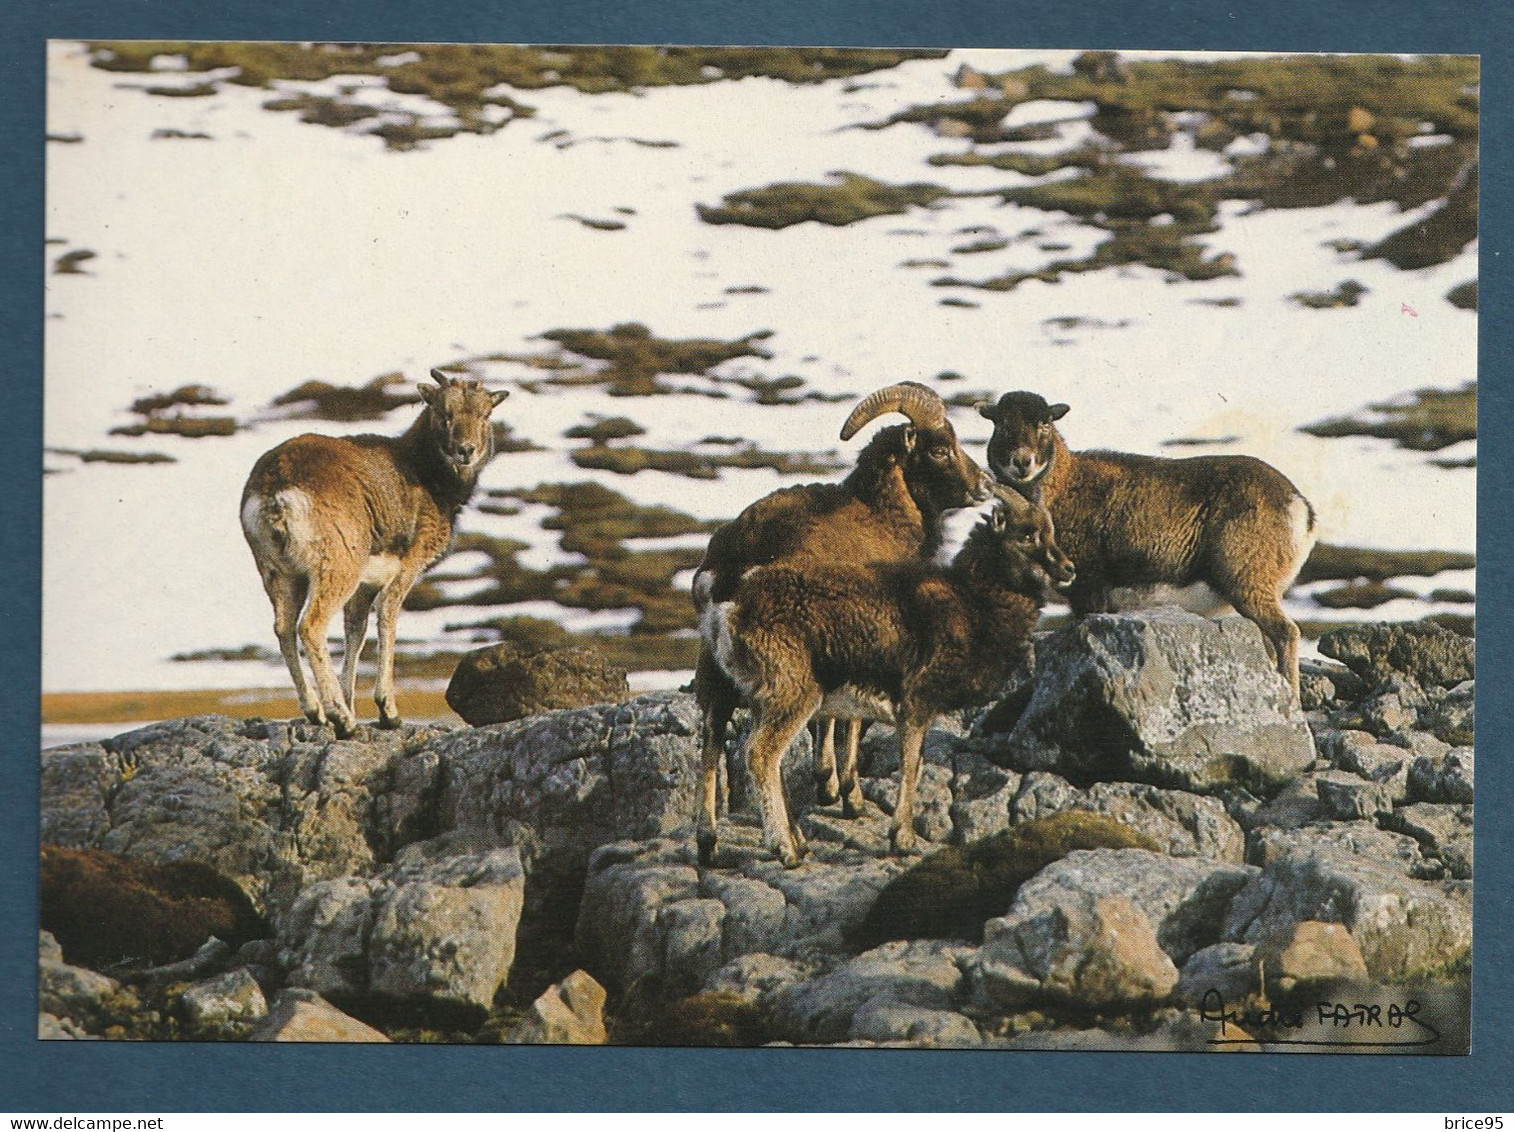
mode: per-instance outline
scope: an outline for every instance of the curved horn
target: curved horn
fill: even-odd
[[[444,372],[438,368],[431,368],[430,375],[440,386],[445,387],[450,384],[450,380]]]
[[[875,391],[858,403],[843,426],[840,434],[841,440],[849,440],[865,425],[885,413],[897,411],[909,418],[917,427],[934,429],[944,426],[947,421],[945,405],[933,390],[917,382],[907,381],[888,386]]]

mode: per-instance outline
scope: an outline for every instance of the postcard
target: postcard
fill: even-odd
[[[40,1038],[1457,1055],[1471,1048],[1480,67],[1477,56],[1134,51],[55,40],[48,45]]]

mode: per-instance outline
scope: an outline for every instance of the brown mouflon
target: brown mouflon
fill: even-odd
[[[1104,451],[1069,451],[1055,424],[1069,411],[1066,404],[1049,404],[1036,393],[1006,392],[996,404],[979,406],[980,414],[995,424],[987,459],[996,479],[1048,507],[1061,545],[1078,565],[1078,578],[1068,595],[1075,617],[1114,609],[1114,590],[1204,584],[1221,600],[1258,625],[1280,673],[1298,696],[1298,630],[1282,609],[1281,600],[1314,546],[1315,510],[1287,478],[1271,466],[1250,456],[1228,455],[1171,459]]]
[[[918,559],[868,564],[778,563],[753,569],[740,581],[731,599],[710,606],[706,639],[712,660],[753,713],[744,753],[758,796],[765,842],[787,867],[797,864],[805,848],[782,794],[781,758],[799,731],[817,710],[841,717],[882,719],[897,725],[902,775],[891,830],[894,850],[905,853],[915,848],[914,812],[924,734],[941,713],[987,701],[1019,663],[1052,584],[1071,581],[1072,567],[1046,538],[1049,527],[1043,508],[1006,490],[989,516],[976,527],[951,565],[943,567]],[[720,749],[707,743],[702,764],[702,803],[697,836],[701,861],[712,861],[717,837],[714,797]]]
[[[911,423],[881,429],[863,449],[852,472],[839,484],[811,484],[781,489],[756,502],[715,532],[694,578],[693,595],[702,628],[702,640],[694,687],[704,714],[703,744],[723,749],[727,727],[737,702],[736,690],[713,659],[705,630],[711,605],[729,599],[747,570],[781,561],[860,564],[921,558],[934,553],[942,541],[944,512],[987,500],[992,479],[962,450],[938,394],[917,382],[901,382],[875,390],[856,405],[842,428],[841,439],[848,440],[870,422],[888,413],[901,412]],[[855,770],[861,723],[851,721],[838,777],[832,718],[819,719],[816,773],[820,798],[828,804],[840,797],[848,817],[861,813],[862,798]]]
[[[255,464],[242,494],[241,524],[274,610],[276,635],[305,716],[316,723],[332,723],[341,737],[353,733],[356,674],[371,609],[378,604],[378,669],[374,695],[381,727],[394,728],[401,722],[394,696],[393,666],[396,620],[401,604],[420,575],[447,552],[458,513],[472,495],[480,473],[493,453],[492,411],[508,394],[431,370],[435,384],[417,387],[426,405],[411,427],[400,437],[299,435],[264,454]],[[326,628],[338,607],[344,613],[345,649],[339,686],[326,641]],[[313,687],[300,664],[301,643],[313,674]]]

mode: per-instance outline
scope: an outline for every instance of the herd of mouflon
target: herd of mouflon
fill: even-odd
[[[1344,668],[1299,663],[1299,633],[1280,603],[1315,543],[1314,509],[1278,470],[1245,455],[1169,459],[1067,448],[1057,426],[1070,407],[1017,391],[978,408],[993,425],[986,472],[962,449],[940,397],[914,381],[875,390],[844,421],[842,440],[887,416],[842,480],[775,490],[714,532],[692,582],[701,645],[692,689],[465,729],[402,725],[392,679],[396,618],[408,590],[441,555],[492,451],[490,415],[505,395],[433,370],[420,415],[400,438],[297,436],[259,459],[242,494],[241,522],[275,613],[276,633],[306,719],[288,723],[198,717],[44,754],[44,1032],[50,1036],[263,1037],[286,1041],[415,1038],[414,1017],[458,1041],[848,1041],[930,1045],[1050,1044],[1150,1048],[1266,1047],[1288,1028],[1280,1006],[1298,986],[1414,986],[1436,1009],[1456,1014],[1470,953],[1471,641],[1433,627],[1332,634]],[[373,610],[378,610],[377,729],[357,724],[357,662]],[[1212,622],[1173,610],[1105,617],[1195,586],[1245,620]],[[88,944],[153,916],[188,920],[146,944]],[[989,507],[949,562],[942,553],[949,514]],[[1035,630],[1047,601],[1068,603],[1074,624],[1052,636]],[[326,646],[327,625],[341,608],[346,645],[339,676]],[[109,888],[106,912],[80,917],[81,893]],[[75,966],[112,961],[125,982]],[[591,968],[561,979],[563,955]],[[182,876],[145,875],[177,861]]]

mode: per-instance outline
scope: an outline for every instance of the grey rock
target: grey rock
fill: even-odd
[[[371,876],[410,843],[441,833],[493,848],[517,844],[525,867],[558,877],[582,869],[595,846],[617,840],[657,836],[691,824],[696,809],[697,714],[692,696],[672,692],[643,696],[622,704],[557,712],[474,731],[409,726],[392,732],[363,727],[354,739],[337,741],[329,727],[201,716],[154,725],[96,744],[57,748],[43,754],[43,839],[72,847],[100,848],[151,861],[201,860],[236,881],[271,919],[283,915],[301,892],[319,880]]]
[[[1452,748],[1439,758],[1431,756],[1419,756],[1413,761],[1408,773],[1409,796],[1416,801],[1470,804],[1474,801],[1474,750],[1468,747]]]
[[[1378,742],[1368,731],[1345,730],[1317,734],[1318,745],[1333,767],[1385,785],[1395,803],[1403,801],[1408,795],[1408,773],[1412,754],[1405,747]]]
[[[1296,778],[1264,804],[1245,794],[1233,794],[1230,812],[1246,832],[1265,827],[1294,828],[1326,819],[1325,809],[1320,799],[1318,785],[1319,773],[1305,773]]]
[[[1345,664],[1369,685],[1375,686],[1395,674],[1409,677],[1424,688],[1433,685],[1449,687],[1475,677],[1475,645],[1473,640],[1433,624],[1424,621],[1347,627],[1325,632],[1317,642],[1320,652]]]
[[[1394,801],[1392,788],[1387,785],[1341,771],[1328,771],[1316,776],[1315,783],[1321,804],[1326,814],[1332,818],[1345,821],[1374,819],[1380,814],[1392,812]]]
[[[1097,783],[1084,791],[1047,772],[1031,772],[1025,776],[1012,808],[1016,823],[1033,820],[1069,810],[1104,814],[1149,837],[1171,856],[1194,856],[1239,863],[1245,859],[1245,835],[1219,800],[1141,783]]]
[[[51,932],[42,929],[39,933],[38,959],[60,962],[64,961],[63,950]]]
[[[596,1045],[605,1043],[607,1036],[603,1013],[606,996],[605,989],[585,971],[577,970],[542,993],[504,1040],[510,1044],[555,1044]]]
[[[1300,671],[1300,705],[1306,711],[1315,710],[1332,704],[1336,698],[1336,688],[1334,682],[1324,673]]]
[[[762,952],[751,952],[740,956],[717,971],[708,979],[703,989],[707,993],[732,995],[748,1003],[759,1003],[769,998],[780,989],[803,980],[809,972],[805,966],[788,959]]]
[[[280,955],[291,985],[338,997],[371,993],[396,999],[423,998],[486,1010],[512,967],[525,880],[515,848],[398,865],[371,879],[344,878],[316,883],[303,891],[279,924]]]
[[[153,725],[95,744],[54,749],[43,754],[43,840],[76,848],[97,848],[157,863],[191,860],[206,863],[236,881],[262,911],[278,909],[312,881],[364,872],[393,838],[375,824],[372,806],[375,792],[386,787],[384,772],[408,744],[432,732],[411,728],[393,732],[365,731],[363,740],[335,741],[329,728],[199,716]]]
[[[895,941],[859,955],[819,978],[781,988],[772,998],[772,1018],[776,1033],[791,1041],[807,1043],[831,1043],[851,1040],[904,1041],[911,1030],[951,1039],[968,1037],[966,1029],[941,1017],[962,1003],[966,987],[961,962],[972,950],[961,945],[934,941]],[[971,1043],[976,1041],[976,1027],[972,1027]]]
[[[1425,853],[1440,861],[1453,879],[1470,880],[1473,874],[1473,811],[1470,805],[1444,804],[1420,802],[1398,808],[1383,821],[1389,828],[1414,839]]]
[[[273,1001],[268,1016],[247,1038],[254,1042],[311,1042],[378,1043],[390,1041],[383,1033],[342,1012],[315,993],[305,989],[291,988],[281,992]]]
[[[1294,829],[1264,828],[1253,834],[1247,859],[1249,863],[1262,867],[1286,853],[1307,853],[1315,849],[1326,848],[1369,859],[1392,868],[1408,878],[1430,880],[1440,879],[1445,873],[1438,860],[1426,858],[1419,843],[1411,836],[1383,829],[1367,822],[1348,821],[1344,822],[1319,822]]]
[[[238,968],[218,976],[195,984],[186,989],[181,996],[182,1007],[191,1022],[201,1027],[218,1027],[237,1022],[260,1020],[268,1014],[268,1006],[258,982],[246,968]]]
[[[37,1039],[42,1040],[99,1040],[99,1036],[89,1033],[82,1027],[71,1019],[58,1017],[50,1013],[42,1012],[38,1015]]]
[[[1162,609],[1139,615],[1094,615],[1064,629],[1040,650],[1037,680],[1031,702],[1004,743],[1004,755],[1017,770],[1053,770],[1076,782],[1125,778],[1198,793],[1238,785],[1274,791],[1315,760],[1315,749],[1305,720],[1266,654],[1260,630],[1250,621],[1232,617],[1213,622],[1176,609]]]
[[[1472,741],[1475,731],[1474,681],[1468,680],[1456,686],[1430,708],[1421,714],[1421,723],[1442,741],[1456,745],[1469,745]]]
[[[673,691],[638,697],[624,704],[552,712],[516,722],[451,734],[431,745],[445,768],[445,781],[437,803],[440,828],[514,843],[521,825],[531,828],[539,856],[551,858],[555,868],[583,868],[594,848],[617,840],[655,838],[692,824],[696,809],[699,756],[697,738],[698,715],[692,696]]]
[[[1043,996],[1070,1001],[1089,1008],[1104,1009],[1145,1005],[1165,999],[1178,984],[1178,970],[1159,944],[1151,920],[1128,898],[1066,891],[1050,909],[1038,915],[1011,914],[986,926],[984,944],[978,959],[978,974],[988,999],[1013,1009]]]
[[[722,827],[722,844],[715,868],[699,867],[691,843],[669,839],[609,845],[593,855],[580,907],[576,939],[581,950],[615,986],[625,986],[642,977],[661,980],[667,999],[695,993],[726,966],[746,954],[765,953],[804,963],[821,956],[832,960],[849,952],[847,938],[859,926],[884,886],[908,866],[902,859],[878,858],[838,845],[811,841],[811,853],[797,868],[785,869],[760,847],[760,831],[751,826]]]
[[[862,1006],[853,1016],[851,1026],[852,1040],[888,1046],[908,1046],[914,1048],[959,1048],[981,1046],[983,1040],[978,1028],[970,1018],[958,1012],[875,1001]]]
[[[1266,989],[1289,994],[1300,986],[1340,979],[1363,980],[1367,978],[1366,965],[1360,949],[1351,934],[1338,922],[1303,921],[1281,929],[1258,945],[1255,955],[1258,971],[1265,973]]]
[[[513,962],[524,893],[524,875],[517,851],[512,847],[474,856],[450,857],[429,864],[401,866],[384,875],[375,897],[375,908],[367,951],[370,992],[397,999],[424,998],[487,1010],[509,974]]]
[[[1223,1005],[1239,1003],[1257,990],[1258,984],[1254,945],[1232,942],[1221,942],[1201,949],[1193,954],[1182,967],[1175,993],[1177,1000],[1198,1008],[1211,992],[1218,994]]]
[[[989,954],[994,939],[1015,932],[1021,924],[1067,909],[1079,912],[1091,897],[1119,897],[1130,900],[1150,920],[1162,949],[1179,964],[1195,951],[1217,941],[1231,898],[1259,872],[1250,866],[1223,864],[1196,858],[1175,858],[1143,850],[1122,850],[1077,850],[1043,869],[1020,888],[1006,916],[985,924],[984,955]]]
[[[374,897],[378,883],[350,876],[314,883],[302,891],[279,921],[280,963],[286,970],[290,986],[308,989],[320,995],[351,996],[366,990],[368,967],[367,951],[375,912]]]
[[[1231,903],[1224,925],[1224,939],[1257,943],[1304,920],[1343,923],[1360,947],[1372,979],[1391,980],[1416,977],[1461,961],[1471,948],[1471,886],[1455,881],[1432,883],[1413,880],[1387,864],[1318,846],[1308,851],[1286,851],[1276,854]]]
[[[137,1005],[135,996],[114,979],[87,969],[71,965],[59,959],[41,958],[38,965],[38,1010],[72,1022],[85,1029],[98,1028],[125,1008]]]
[[[1387,692],[1375,696],[1363,703],[1359,709],[1364,728],[1375,736],[1386,739],[1404,736],[1416,727],[1418,720],[1418,710],[1405,704],[1400,694],[1396,692]]]

